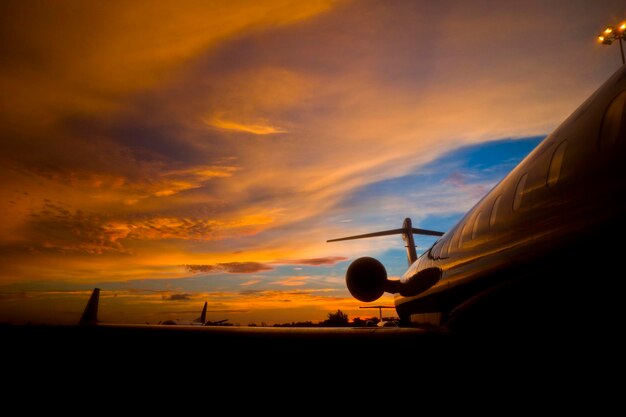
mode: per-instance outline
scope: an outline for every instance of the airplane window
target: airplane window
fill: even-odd
[[[527,174],[524,174],[520,179],[517,186],[513,203],[513,210],[515,211],[519,209],[521,205],[527,179]]]
[[[447,241],[442,242],[441,247],[440,258],[447,258],[448,256],[449,247],[450,241],[452,239],[450,239]]]
[[[623,92],[612,101],[606,111],[600,132],[599,143],[601,149],[604,150],[608,149],[612,145],[616,143],[624,123],[626,105],[626,91]]]
[[[482,211],[480,212],[479,212],[475,219],[473,226],[471,240],[472,238],[472,240],[476,238],[478,229],[479,222],[482,215]]]
[[[566,141],[563,141],[556,149],[552,157],[550,164],[547,181],[547,186],[550,187],[555,186],[559,178],[562,164],[565,153],[566,145]]]
[[[465,223],[462,229],[459,237],[458,248],[461,248],[462,246],[463,241],[465,233],[466,233],[467,225],[469,224]]]
[[[496,198],[496,199],[492,207],[489,224],[492,228],[495,224],[499,207],[501,201],[502,195],[501,195]]]
[[[440,256],[439,256],[441,249],[441,242],[436,242],[430,250],[430,255],[431,259],[439,259]]]

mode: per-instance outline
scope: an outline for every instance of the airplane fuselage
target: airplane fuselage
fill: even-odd
[[[532,308],[559,309],[576,304],[581,307],[595,300],[586,299],[601,282],[602,276],[589,277],[582,269],[595,266],[579,264],[591,253],[596,253],[598,275],[606,275],[606,261],[615,252],[610,243],[595,246],[608,236],[624,229],[626,178],[624,171],[626,160],[626,67],[623,67],[584,103],[481,200],[450,230],[414,262],[403,276],[402,281],[417,280],[423,271],[436,267],[441,273],[441,279],[427,291],[411,296],[397,296],[395,302],[399,315],[413,322],[434,321],[446,322],[474,309],[481,309],[483,300],[505,310],[524,308],[532,316],[543,316],[545,312],[529,312]]]
[[[612,243],[625,237],[626,187],[626,65],[618,71],[488,193],[454,226],[412,264],[400,280],[405,286],[418,281],[426,274],[437,276],[436,282],[425,291],[413,294],[395,295],[396,310],[404,322],[458,325],[477,318],[497,321],[501,324],[511,319],[534,320],[558,319],[564,315],[581,319],[591,316],[601,320],[608,314],[605,295],[615,277],[613,271],[622,256],[620,247]]]

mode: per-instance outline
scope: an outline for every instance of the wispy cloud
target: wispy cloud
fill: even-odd
[[[202,273],[225,272],[233,274],[247,274],[268,271],[274,269],[270,266],[262,263],[254,262],[231,262],[229,263],[222,263],[211,265],[182,265],[186,270],[193,273]]]
[[[257,279],[252,279],[254,280],[249,280],[239,284],[241,286],[249,286],[257,284],[261,282],[261,280]]]
[[[192,295],[187,293],[174,293],[176,294],[164,295],[163,296],[163,300],[168,301],[188,301],[192,299]]]
[[[279,264],[296,265],[321,266],[327,266],[334,265],[339,262],[346,260],[347,258],[340,256],[329,256],[327,257],[317,258],[303,259],[299,259],[287,260],[275,261]]]
[[[305,286],[309,277],[303,276],[298,276],[296,277],[290,277],[282,280],[274,281],[273,284],[290,287],[293,286]]]
[[[0,301],[7,301],[22,300],[28,298],[27,292],[23,291],[19,291],[21,292],[0,292]]]
[[[264,271],[268,271],[272,269],[270,266],[261,263],[255,262],[232,262],[228,263],[223,263],[217,264],[226,271],[230,273],[244,273],[246,274],[260,272]]]
[[[215,235],[215,230],[225,225],[205,219],[175,217],[131,218],[116,218],[106,213],[91,213],[80,210],[70,210],[61,204],[45,201],[43,208],[30,214],[31,219],[29,227],[33,236],[37,237],[38,243],[32,243],[33,247],[46,251],[52,250],[62,253],[68,253],[75,252],[79,253],[98,254],[108,252],[131,253],[121,242],[137,239],[142,240],[183,239],[211,240]]]
[[[268,135],[287,132],[286,130],[278,128],[267,123],[246,124],[224,119],[222,118],[216,117],[209,120],[205,120],[205,123],[210,126],[220,129],[249,133],[256,135]]]
[[[255,273],[273,270],[275,265],[297,265],[320,266],[331,266],[339,262],[346,260],[348,258],[336,256],[330,256],[322,258],[300,259],[275,261],[270,263],[250,262],[236,262],[212,264],[188,265],[182,265],[187,271],[195,273],[207,273],[224,272],[236,274],[239,273]]]

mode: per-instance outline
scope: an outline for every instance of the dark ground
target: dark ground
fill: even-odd
[[[554,401],[558,392],[567,393],[568,398],[589,398],[588,390],[611,386],[606,374],[618,376],[623,356],[619,346],[596,345],[589,350],[591,340],[585,330],[564,338],[536,334],[465,336],[415,329],[340,329],[206,328],[128,326],[124,327],[32,326],[0,326],[0,338],[5,401],[27,394],[33,404],[42,404],[38,397],[56,398],[64,404],[86,399],[97,407],[128,400],[135,404],[159,405],[161,401],[192,405],[201,400],[203,409],[221,398],[237,399],[228,407],[258,406],[249,401],[262,399],[262,408],[272,410],[285,406],[285,401],[297,401],[300,407],[335,407],[337,401],[351,408],[356,404],[365,412],[370,411],[367,404],[428,404],[435,401],[466,407],[468,403],[456,397],[459,391],[471,396],[473,407],[497,398],[514,398],[508,409],[538,398]]]
[[[495,331],[488,334],[462,335],[430,329],[400,328],[278,328],[151,326],[20,326],[2,325],[0,329],[0,338],[3,356],[28,363],[71,363],[81,360],[102,363],[114,363],[138,366],[145,363],[166,364],[190,364],[207,363],[257,366],[290,367],[295,363],[325,366],[333,363],[345,368],[372,370],[386,366],[408,369],[425,369],[450,365],[458,366],[471,365],[481,361],[485,365],[502,363],[513,365],[540,360],[550,360],[555,364],[574,359],[581,363],[592,354],[609,355],[618,345],[609,346],[610,340],[599,340],[597,335],[583,328],[574,333],[502,333]],[[595,356],[593,361],[601,361],[602,357]]]

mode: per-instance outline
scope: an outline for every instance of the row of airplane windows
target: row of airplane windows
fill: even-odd
[[[626,91],[618,95],[611,103],[605,113],[600,132],[598,145],[601,150],[606,150],[616,143],[622,128],[626,103]],[[554,150],[547,173],[545,186],[551,188],[556,186],[560,177],[564,158],[567,146],[567,140],[563,140]],[[461,248],[464,241],[476,239],[479,233],[479,228],[483,215],[483,210],[480,210],[472,222],[467,221],[462,227],[458,239],[457,247]],[[515,192],[512,205],[512,212],[518,211],[522,204],[527,182],[528,174],[524,173],[518,181]],[[456,232],[451,238],[434,246],[430,255],[434,259],[447,258],[452,247],[452,243],[457,235]],[[495,227],[502,198],[502,193],[496,197],[492,205],[489,217],[489,227]],[[471,233],[468,237],[468,225],[472,223]]]
[[[563,140],[556,148],[553,154],[546,179],[546,187],[554,187],[557,183],[560,175],[567,144],[567,140]],[[472,222],[466,222],[461,229],[458,239],[457,247],[461,248],[464,242],[468,237],[472,240],[476,239],[479,233],[479,226],[483,218],[484,211],[480,210]],[[521,206],[526,186],[528,174],[524,173],[520,178],[516,188],[512,205],[512,209],[515,213]],[[437,258],[446,258],[449,252],[452,247],[452,243],[456,234],[446,242],[442,242],[439,247],[435,246],[432,257]],[[502,193],[496,197],[491,207],[489,218],[489,227],[495,227],[502,199]],[[471,234],[469,234],[468,227],[472,223]]]

